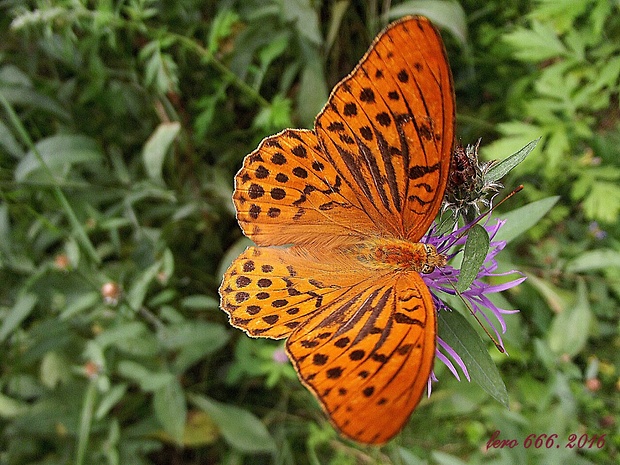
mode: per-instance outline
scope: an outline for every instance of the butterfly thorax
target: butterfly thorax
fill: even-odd
[[[437,267],[446,266],[446,257],[438,252],[434,246],[430,244],[413,242],[405,240],[392,238],[372,238],[348,247],[343,250],[347,255],[351,254],[367,267],[378,270],[413,271],[420,273],[431,273]]]

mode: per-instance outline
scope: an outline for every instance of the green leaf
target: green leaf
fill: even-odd
[[[0,206],[0,251],[2,259],[7,259],[12,262],[12,244],[11,223],[9,215],[9,209],[7,203],[2,203]]]
[[[569,298],[568,291],[562,289],[554,285],[550,282],[546,280],[538,278],[536,275],[530,273],[526,273],[527,278],[527,283],[537,289],[551,309],[555,312],[562,312],[567,306],[567,302]]]
[[[390,20],[400,18],[407,15],[421,15],[428,18],[437,25],[448,29],[463,46],[467,43],[467,17],[460,3],[448,0],[411,0],[392,7],[388,12],[388,17]]]
[[[467,465],[467,463],[455,456],[441,451],[436,450],[431,452],[431,456],[434,464],[435,462],[438,465]]]
[[[589,305],[587,288],[583,279],[579,279],[577,286],[577,301],[574,305],[557,314],[553,319],[548,336],[548,344],[552,351],[559,355],[567,354],[571,356],[575,356],[585,347],[589,334],[589,330],[592,319],[592,313]]]
[[[528,62],[536,62],[559,56],[565,56],[569,54],[567,49],[557,36],[551,25],[541,23],[537,21],[533,21],[531,29],[520,28],[504,36],[504,41],[514,49],[513,53],[516,58]]]
[[[209,351],[215,351],[228,341],[229,335],[226,329],[222,325],[211,322],[189,321],[165,327],[159,333],[160,340],[162,345],[167,348],[173,350],[192,345],[200,344],[213,349]]]
[[[111,345],[114,345],[125,340],[137,337],[144,333],[147,329],[144,323],[136,321],[122,324],[116,327],[110,328],[97,335],[95,342],[103,349]]]
[[[43,385],[50,389],[54,389],[61,381],[67,382],[71,377],[70,369],[65,358],[55,351],[49,351],[42,357],[40,368],[40,379]]]
[[[56,179],[64,179],[73,165],[78,164],[87,164],[102,161],[103,154],[97,142],[91,138],[81,135],[55,135],[42,140],[35,144],[36,149]],[[47,172],[43,168],[35,152],[31,149],[15,168],[14,176],[16,181],[35,180],[41,182],[50,182]]]
[[[17,300],[13,306],[5,315],[0,328],[0,342],[3,342],[31,313],[38,299],[36,295],[26,293],[19,296]]]
[[[606,223],[616,223],[620,210],[620,188],[617,183],[598,180],[592,184],[591,189],[583,202],[583,208],[588,218],[594,219]]]
[[[476,224],[468,231],[462,263],[456,287],[459,292],[463,292],[469,288],[477,276],[480,269],[485,260],[489,249],[490,241],[487,231],[480,224]]]
[[[144,391],[149,392],[153,392],[172,382],[175,377],[171,372],[153,372],[142,365],[136,362],[128,360],[123,360],[118,363],[117,367],[118,373],[126,378],[134,381],[139,384],[140,388]]]
[[[160,331],[159,336],[162,345],[172,351],[178,351],[173,364],[173,372],[180,373],[206,355],[215,352],[220,349],[228,342],[230,335],[228,331],[221,325],[210,322],[205,322],[193,321],[191,322],[184,322],[165,327]]]
[[[47,112],[63,120],[68,121],[71,119],[71,114],[68,112],[55,100],[46,95],[39,93],[34,89],[23,86],[7,85],[1,85],[0,91],[9,103],[13,105],[24,106],[34,109],[39,109]]]
[[[502,134],[501,138],[479,149],[483,158],[492,159],[496,159],[499,154],[512,153],[515,147],[523,147],[528,145],[533,140],[538,140],[542,134],[543,138],[549,130],[545,127],[530,123],[526,123],[521,121],[512,121],[499,124],[495,127]],[[530,165],[534,165],[538,158],[530,158],[519,167],[519,171],[527,169]]]
[[[293,1],[289,0],[280,3],[282,10],[282,14],[286,22],[294,23],[301,38],[306,40],[316,46],[321,46],[323,41],[318,14],[311,2],[305,1]]]
[[[463,315],[456,311],[439,311],[438,316],[438,332],[440,337],[455,350],[462,359],[468,370],[471,380],[475,382],[486,392],[505,406],[508,407],[508,395],[503,381],[485,345],[478,334],[467,321]]]
[[[396,449],[398,454],[404,465],[424,465],[428,463],[414,454],[413,452],[406,448],[398,445]]]
[[[29,403],[20,401],[12,398],[0,393],[0,417],[6,420],[12,418],[17,417],[28,411],[30,405]]]
[[[576,273],[585,271],[598,270],[610,267],[620,268],[620,252],[610,249],[598,249],[584,252],[568,262],[565,268],[567,272]]]
[[[64,320],[70,319],[79,313],[96,305],[101,302],[101,293],[94,291],[78,295],[73,300],[69,301],[63,311],[59,314],[59,319]]]
[[[270,132],[292,126],[291,117],[291,113],[292,103],[290,99],[280,94],[276,94],[268,107],[262,108],[256,116],[253,122],[253,126],[269,133]]]
[[[181,303],[182,307],[192,310],[204,310],[219,309],[219,300],[213,297],[204,295],[191,295],[184,298]]]
[[[565,32],[574,26],[574,20],[584,13],[592,3],[587,0],[565,0],[561,1],[555,0],[538,0],[533,13],[537,19],[544,20],[553,24],[556,29],[562,32]]]
[[[227,8],[221,8],[211,22],[209,34],[207,42],[208,46],[208,50],[212,53],[215,53],[223,40],[233,35],[235,24],[239,22],[239,15],[238,13]]]
[[[330,51],[337,37],[345,14],[349,8],[349,0],[339,0],[331,4],[330,17],[328,31],[326,35],[325,44],[323,48],[325,53]]]
[[[143,303],[150,284],[155,278],[161,267],[161,263],[157,262],[142,272],[140,276],[136,278],[131,288],[127,294],[127,301],[129,305],[133,310],[137,310],[141,307]]]
[[[507,174],[516,166],[524,160],[527,156],[536,146],[540,139],[540,138],[532,141],[518,151],[493,166],[485,175],[485,183],[497,181],[504,177]]]
[[[139,55],[145,66],[144,75],[145,82],[148,87],[154,87],[156,91],[162,94],[172,91],[177,92],[179,83],[178,66],[170,54],[162,52],[162,48],[166,46],[163,40],[154,40],[145,45],[141,50]]]
[[[155,414],[160,423],[164,429],[174,440],[178,444],[182,443],[187,414],[187,407],[184,395],[184,391],[177,378],[172,378],[170,382],[155,391],[153,398],[153,403]]]
[[[290,47],[290,34],[287,32],[283,32],[274,34],[273,38],[259,51],[258,56],[262,73],[266,72],[272,62],[284,54]]]
[[[142,332],[141,334],[118,340],[114,345],[121,351],[128,355],[138,357],[155,357],[161,353],[161,345],[154,334],[150,332]]]
[[[559,200],[559,196],[552,196],[531,203],[509,212],[498,215],[500,219],[507,221],[494,238],[494,241],[505,241],[509,242],[536,224]]]
[[[264,424],[256,417],[252,413],[238,407],[218,402],[203,396],[191,395],[189,400],[199,408],[207,413],[218,427],[225,440],[233,447],[243,452],[250,453],[271,452],[275,451],[275,443]]]
[[[102,420],[108,413],[125,395],[127,391],[127,385],[123,383],[114,386],[108,391],[103,394],[100,401],[95,413],[95,418],[98,420]]]
[[[149,177],[153,180],[158,181],[162,181],[162,171],[164,159],[169,149],[179,132],[181,127],[178,122],[172,122],[168,123],[161,123],[149,138],[144,146],[142,154],[144,166]]]
[[[24,155],[23,150],[14,136],[10,130],[4,122],[0,121],[0,147],[4,149],[7,153],[17,159],[21,159]]]
[[[297,99],[298,105],[298,111],[302,124],[306,127],[312,127],[314,119],[327,100],[329,92],[326,86],[325,78],[325,74],[319,52],[315,49],[311,49],[306,52],[307,60],[302,70],[300,79]]]

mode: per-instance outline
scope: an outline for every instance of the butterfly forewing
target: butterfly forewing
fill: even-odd
[[[253,153],[246,157],[243,167],[236,176],[236,187],[233,196],[238,220],[245,234],[258,245],[315,244],[322,243],[334,237],[362,236],[382,233],[382,226],[375,224],[364,211],[363,204],[336,171],[325,155],[314,132],[302,130],[286,130],[276,135],[266,138]]]
[[[393,24],[380,35],[352,73],[334,88],[328,104],[317,118],[316,127],[317,134],[325,148],[325,152],[343,178],[364,202],[364,208],[375,222],[384,221],[393,236],[417,241],[425,233],[438,211],[443,197],[452,149],[454,126],[454,100],[450,73],[440,36],[427,20],[412,18]]]

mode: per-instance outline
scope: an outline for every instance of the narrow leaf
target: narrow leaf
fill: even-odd
[[[577,300],[574,306],[568,308],[555,316],[550,329],[548,337],[549,346],[557,355],[567,354],[571,356],[577,355],[585,346],[589,333],[590,324],[592,320],[592,313],[589,305],[587,288],[583,279],[579,279],[577,287]]]
[[[83,311],[93,307],[101,301],[101,296],[99,292],[95,291],[81,294],[69,302],[59,316],[59,319],[63,320],[67,320],[73,317],[77,314]]]
[[[505,176],[509,172],[526,158],[536,146],[540,140],[540,136],[539,138],[529,143],[521,149],[493,166],[486,174],[484,178],[485,183],[494,182],[499,180]]]
[[[135,310],[138,310],[142,305],[150,284],[155,278],[161,267],[161,263],[157,262],[145,270],[135,281],[127,294],[127,301],[130,307]]]
[[[30,408],[30,404],[26,402],[12,398],[1,393],[0,394],[0,417],[5,420],[13,418],[25,413]]]
[[[434,462],[438,465],[466,465],[468,464],[455,456],[441,451],[436,450],[431,452],[431,456]]]
[[[438,328],[439,336],[457,352],[467,367],[471,379],[475,382],[486,392],[505,406],[508,407],[508,396],[505,385],[485,345],[478,334],[467,321],[463,315],[456,311],[439,311],[438,316]]]
[[[139,363],[128,360],[122,360],[117,364],[118,373],[123,376],[138,383],[143,391],[152,392],[162,388],[167,384],[169,384],[174,377],[173,373],[165,372],[154,372],[148,369]]]
[[[620,268],[620,253],[611,249],[600,249],[598,250],[586,251],[568,262],[566,266],[566,271],[574,273],[586,271],[597,270],[612,267]]]
[[[211,322],[191,321],[187,321],[163,327],[158,335],[162,346],[170,350],[174,350],[193,345],[204,345],[208,351],[215,351],[227,342],[229,338],[229,334],[223,326],[219,324]]]
[[[43,182],[49,182],[50,180],[41,161],[48,167],[54,179],[61,179],[65,177],[72,165],[97,162],[103,158],[103,154],[97,142],[91,138],[81,135],[70,135],[62,134],[43,139],[35,144],[35,150],[30,150],[17,166],[14,173],[15,180],[19,182],[28,178]]]
[[[170,123],[164,123],[160,124],[148,140],[145,145],[142,153],[144,166],[149,177],[154,180],[159,181],[162,179],[162,168],[165,157],[172,143],[176,137],[181,127],[178,122],[172,122]]]
[[[506,224],[502,227],[495,237],[494,241],[510,241],[536,224],[555,204],[559,200],[559,196],[554,196],[536,201],[514,210],[510,212],[499,215],[502,219],[506,220]]]
[[[103,394],[95,413],[95,418],[98,420],[102,420],[107,414],[124,396],[127,390],[127,385],[123,383],[114,386],[109,390]]]
[[[164,429],[174,440],[178,444],[182,443],[187,413],[187,407],[182,386],[180,384],[177,378],[172,378],[170,382],[158,389],[154,392],[153,403],[155,413],[157,418]]]
[[[22,294],[17,300],[13,307],[7,312],[2,322],[2,326],[0,328],[0,342],[3,342],[22,322],[32,311],[37,301],[37,296],[30,294]]]
[[[207,413],[218,427],[225,440],[232,446],[240,451],[249,453],[270,452],[275,451],[275,443],[264,424],[256,417],[252,413],[238,407],[218,402],[202,396],[192,395],[190,398],[191,402],[199,408]]]
[[[481,225],[476,224],[469,230],[465,246],[463,259],[456,288],[459,292],[463,292],[469,288],[475,279],[487,255],[489,249],[490,241],[487,231]]]
[[[199,311],[214,309],[219,309],[219,300],[207,295],[196,294],[185,297],[181,302],[182,307],[192,310],[201,310]]]
[[[532,273],[526,273],[528,283],[534,287],[540,293],[553,312],[558,313],[563,311],[567,306],[567,302],[570,297],[569,291],[560,288],[554,285],[548,280],[541,279]]]
[[[137,321],[132,322],[128,322],[118,326],[107,329],[99,334],[98,335],[95,340],[100,347],[104,349],[109,346],[117,344],[118,342],[125,341],[132,338],[136,338],[146,331],[146,327],[144,323]]]

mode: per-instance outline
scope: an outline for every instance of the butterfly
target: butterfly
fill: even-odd
[[[303,384],[315,395],[335,428],[344,436],[368,445],[385,443],[401,430],[423,394],[433,367],[436,337],[436,315],[432,297],[420,274],[444,265],[446,259],[432,245],[420,242],[440,209],[450,169],[454,138],[455,106],[451,73],[440,35],[428,19],[418,16],[397,20],[380,33],[352,72],[335,86],[312,131],[288,129],[263,140],[255,151],[248,155],[236,176],[233,199],[241,229],[257,245],[247,248],[226,270],[219,291],[223,310],[228,313],[231,324],[252,336],[286,340],[286,350]]]

